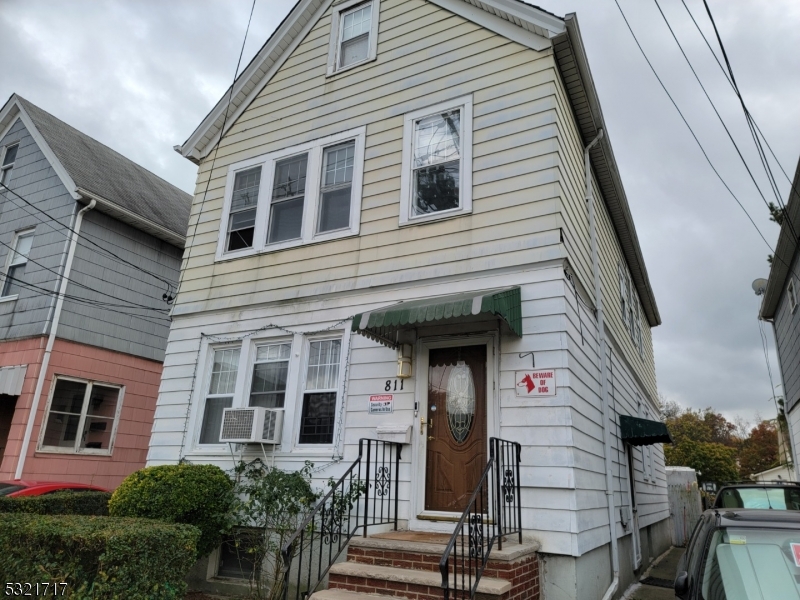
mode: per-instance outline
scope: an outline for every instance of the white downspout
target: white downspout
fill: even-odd
[[[96,200],[91,200],[89,204],[79,211],[76,217],[70,240],[70,244],[66,261],[62,275],[56,304],[47,344],[40,368],[18,460],[14,478],[21,480],[25,461],[32,433],[33,426],[35,421],[52,350],[54,343],[69,279],[70,272],[83,215],[94,208],[96,204]]]
[[[605,134],[602,128],[595,138],[584,150],[586,201],[588,205],[591,249],[597,317],[601,384],[601,400],[603,408],[603,434],[605,450],[606,490],[612,560],[612,581],[602,600],[609,600],[617,590],[619,583],[619,565],[618,542],[616,534],[615,501],[613,487],[613,468],[611,434],[609,427],[611,419],[607,375],[607,357],[604,324],[603,294],[601,284],[594,199],[589,152]]]

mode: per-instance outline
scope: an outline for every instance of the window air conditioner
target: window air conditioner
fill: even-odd
[[[227,408],[223,410],[223,414],[220,438],[220,442],[237,443],[253,443],[280,444],[284,409],[271,409],[259,407],[249,407],[247,408]]]

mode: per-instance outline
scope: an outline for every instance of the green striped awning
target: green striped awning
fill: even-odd
[[[632,445],[637,446],[649,445],[659,443],[673,443],[672,438],[666,426],[663,422],[640,418],[624,415],[620,415],[620,422],[621,438],[626,442]]]
[[[352,330],[390,347],[396,347],[396,335],[399,330],[413,329],[421,324],[436,321],[457,321],[483,314],[497,316],[505,320],[511,330],[518,336],[522,336],[521,296],[519,287],[457,294],[404,302],[382,309],[355,315],[352,324]]]

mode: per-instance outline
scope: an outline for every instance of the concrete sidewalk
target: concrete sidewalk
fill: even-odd
[[[659,585],[652,585],[643,584],[632,592],[624,594],[624,598],[631,600],[676,600],[672,586],[677,571],[678,563],[685,549],[681,547],[673,547],[659,562],[650,568],[646,578],[642,581],[648,581],[652,583],[669,584],[669,587],[662,587]]]

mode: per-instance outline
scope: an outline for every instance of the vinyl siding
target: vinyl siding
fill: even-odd
[[[207,196],[203,201],[211,159],[201,164],[190,232],[202,206],[202,213],[186,270],[176,313],[243,305],[442,276],[456,276],[502,265],[511,267],[560,257],[559,230],[562,224],[557,202],[558,158],[555,69],[551,53],[529,50],[422,0],[381,2],[377,62],[325,79],[330,16],[327,12],[223,139],[217,154]],[[216,263],[214,257],[220,223],[223,191],[228,165],[286,147],[366,124],[367,130],[360,236]],[[467,94],[474,94],[473,184],[473,215],[402,228],[398,227],[403,113]]]
[[[25,272],[25,281],[47,291],[28,288],[21,291],[17,300],[0,303],[0,339],[14,339],[41,335],[46,332],[46,325],[62,269],[62,261],[67,245],[68,229],[74,215],[76,204],[20,119],[19,118],[0,142],[0,146],[19,141],[19,148],[8,186],[29,201],[35,209],[9,192],[0,193],[2,204],[0,216],[0,264],[4,274],[9,261],[9,248],[14,242],[15,232],[35,227],[35,233]]]
[[[794,255],[792,267],[785,283],[775,316],[774,323],[779,360],[783,377],[783,383],[786,387],[785,391],[787,410],[793,410],[800,400],[800,307],[792,313],[789,298],[786,289],[789,283],[790,279],[794,279],[795,290],[799,301],[800,299],[800,281],[795,274],[800,268],[800,251]]]
[[[136,304],[155,309],[163,310],[169,308],[162,298],[167,286],[154,278],[100,251],[91,242],[109,250],[121,258],[173,283],[177,282],[181,250],[93,209],[85,214],[81,227],[82,240],[76,247],[67,291],[68,295],[122,305]],[[68,300],[64,303],[58,333],[59,337],[153,360],[163,361],[170,321],[166,314],[137,307],[94,307]],[[82,286],[90,287],[97,291],[91,291]]]

